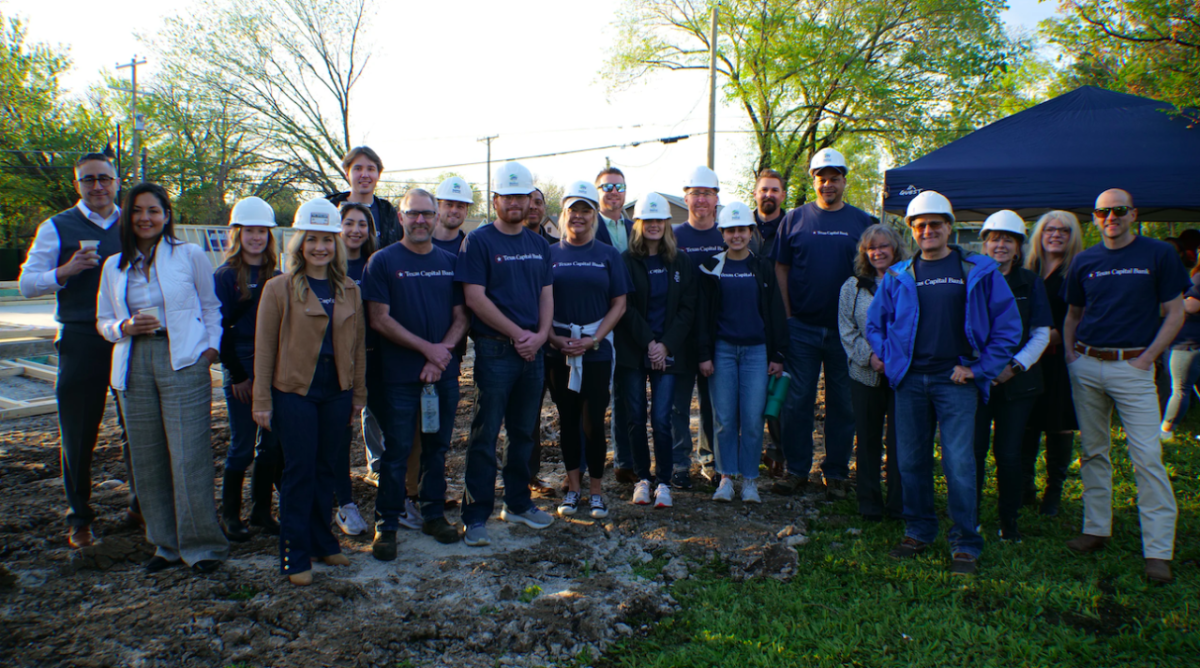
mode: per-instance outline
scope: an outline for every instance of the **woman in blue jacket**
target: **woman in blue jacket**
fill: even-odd
[[[875,370],[884,372],[896,393],[898,455],[902,482],[906,537],[890,554],[899,560],[920,555],[937,538],[939,526],[934,504],[933,449],[935,428],[941,432],[942,466],[947,481],[949,513],[954,524],[949,533],[953,574],[974,574],[984,544],[976,529],[978,518],[973,441],[977,393],[987,402],[991,385],[1012,358],[1020,338],[1021,320],[1011,291],[993,259],[948,246],[955,217],[949,201],[936,191],[923,191],[909,203],[906,221],[921,252],[915,257],[892,268],[882,282],[868,312],[867,339],[879,360]]]
[[[222,517],[226,536],[230,541],[245,542],[251,535],[241,519],[242,489],[246,470],[254,463],[251,491],[253,506],[249,523],[275,536],[280,530],[271,515],[272,493],[279,470],[279,449],[273,434],[256,426],[251,413],[251,398],[253,381],[255,322],[263,283],[278,274],[275,240],[271,230],[276,224],[272,207],[259,197],[249,197],[239,201],[233,208],[230,218],[230,247],[226,254],[226,262],[216,269],[214,277],[216,295],[221,305],[222,330],[220,356],[224,374],[224,387],[230,430],[230,444],[227,452],[222,490]]]

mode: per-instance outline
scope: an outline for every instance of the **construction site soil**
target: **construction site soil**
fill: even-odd
[[[336,531],[350,567],[314,566],[314,585],[294,587],[279,572],[279,538],[256,532],[248,543],[232,544],[230,559],[209,576],[180,567],[149,576],[140,565],[153,554],[140,529],[125,521],[128,486],[114,406],[110,403],[95,453],[92,502],[98,516],[94,546],[75,551],[67,544],[55,415],[0,422],[0,631],[0,666],[186,667],[236,666],[575,666],[580,658],[596,660],[616,640],[647,632],[656,621],[677,611],[670,585],[716,559],[728,565],[731,578],[792,576],[806,527],[822,505],[817,497],[780,497],[764,492],[762,505],[711,502],[712,487],[693,471],[694,490],[676,490],[671,510],[630,504],[632,486],[615,483],[610,469],[604,480],[611,515],[602,521],[579,515],[539,531],[491,519],[489,548],[440,544],[416,531],[401,531],[397,561],[381,563],[370,555],[371,532],[352,538]],[[451,500],[461,497],[465,448],[474,395],[470,364],[465,364],[455,437],[447,468]],[[558,447],[558,419],[549,399],[543,408],[544,479],[557,489],[564,478]],[[229,437],[223,394],[214,389],[212,452],[218,491]],[[373,518],[376,489],[355,476],[354,494],[364,517]],[[351,450],[352,464],[360,474],[365,464],[360,434]],[[558,495],[535,495],[540,508],[553,513]],[[458,521],[458,510],[450,510],[447,519]]]

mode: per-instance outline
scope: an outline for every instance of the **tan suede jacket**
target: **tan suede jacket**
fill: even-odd
[[[252,410],[256,412],[272,411],[271,387],[284,392],[306,395],[310,388],[329,318],[312,290],[307,290],[307,300],[302,305],[294,300],[291,288],[291,273],[285,273],[268,280],[263,289],[256,322],[253,395]],[[353,404],[361,407],[366,405],[365,368],[365,345],[366,317],[359,289],[350,278],[346,278],[343,297],[336,297],[333,313],[333,342],[340,386],[344,390],[353,389]]]

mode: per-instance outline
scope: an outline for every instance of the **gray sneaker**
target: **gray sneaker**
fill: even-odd
[[[490,544],[490,541],[485,524],[480,523],[464,528],[463,541],[466,545],[475,547],[486,546]]]
[[[423,518],[417,504],[410,499],[406,497],[404,511],[398,519],[400,526],[406,529],[413,530],[420,530],[424,523]]]
[[[523,513],[515,513],[509,510],[506,505],[502,510],[500,514],[500,519],[505,521],[525,524],[527,526],[534,529],[543,529],[551,525],[554,521],[554,517],[534,506]]]

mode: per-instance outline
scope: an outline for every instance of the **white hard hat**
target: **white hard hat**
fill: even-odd
[[[469,184],[463,178],[456,176],[451,176],[440,183],[436,190],[436,199],[440,201],[442,200],[455,201],[471,204],[474,202],[473,191]]]
[[[724,206],[719,213],[717,219],[717,227],[722,229],[727,228],[745,226],[752,226],[756,225],[755,218],[749,207],[745,203],[735,201]]]
[[[997,231],[1009,233],[1018,236],[1023,242],[1027,236],[1025,221],[1018,214],[1010,210],[1000,210],[988,216],[981,230],[981,237],[984,237],[988,231]]]
[[[508,162],[501,165],[494,173],[493,186],[493,193],[500,195],[528,195],[535,191],[532,174],[526,167],[516,162]]]
[[[719,192],[719,179],[714,171],[705,166],[697,166],[690,174],[683,186],[684,190],[695,187],[702,188],[710,188]]]
[[[920,215],[931,214],[941,214],[947,216],[951,223],[955,222],[952,206],[946,197],[933,190],[925,190],[916,195],[908,204],[905,219],[906,224],[910,224],[912,218]]]
[[[848,168],[844,156],[839,152],[831,148],[824,148],[817,152],[812,158],[809,171],[810,175],[814,175],[823,168],[832,168],[839,169],[844,174],[848,173]]]
[[[568,208],[577,201],[585,201],[594,209],[598,207],[598,192],[596,187],[591,182],[579,180],[572,183],[565,189],[561,201],[563,208]]]
[[[293,229],[306,231],[329,232],[335,234],[341,234],[341,218],[338,207],[323,197],[317,197],[302,204],[297,210],[294,218]]]
[[[256,227],[265,227],[272,228],[277,226],[273,209],[266,201],[258,197],[251,196],[240,200],[234,206],[230,215],[229,226]]]
[[[669,220],[671,216],[669,204],[663,196],[654,192],[649,192],[635,203],[633,219],[650,220]]]

